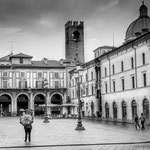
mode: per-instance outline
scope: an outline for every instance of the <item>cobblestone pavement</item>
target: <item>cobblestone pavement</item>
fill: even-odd
[[[43,123],[43,120],[40,118],[35,118],[32,131],[32,137],[31,142],[24,142],[24,131],[23,127],[19,122],[19,117],[4,117],[6,118],[0,117],[0,149],[7,150],[11,149],[12,150],[22,150],[26,148],[29,150],[35,150],[33,149],[40,150],[150,150],[150,126],[147,126],[145,131],[135,130],[134,126],[130,124],[125,124],[109,122],[101,121],[83,120],[83,125],[86,130],[84,131],[76,131],[75,128],[77,124],[77,119],[51,119],[49,123]]]

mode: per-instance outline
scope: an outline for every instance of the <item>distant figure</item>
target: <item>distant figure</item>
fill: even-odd
[[[138,126],[140,130],[139,118],[137,114],[136,114],[134,119],[135,125],[136,130],[137,128]]]
[[[145,130],[143,129],[145,129],[145,125],[146,121],[145,116],[144,117],[143,113],[141,113],[141,118],[140,116],[141,124],[141,129]]]
[[[31,135],[32,125],[31,125],[33,122],[33,117],[31,116],[31,112],[28,110],[26,110],[26,113],[22,115],[22,117],[20,119],[20,123],[24,126],[25,134],[25,142],[27,142],[27,138],[30,143],[31,139]]]

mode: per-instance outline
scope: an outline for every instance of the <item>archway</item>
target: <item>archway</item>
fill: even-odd
[[[17,98],[17,115],[20,115],[20,109],[24,109],[24,110],[28,109],[28,105],[29,99],[27,95],[25,94],[20,94]]]
[[[105,105],[105,112],[106,118],[109,118],[109,106],[107,102]]]
[[[11,97],[7,94],[2,94],[0,97],[0,115],[3,116],[10,116],[11,114]]]
[[[135,100],[133,100],[132,103],[132,120],[134,120],[135,116],[137,113],[137,104]]]
[[[115,101],[113,104],[113,115],[114,119],[117,119],[117,105]]]
[[[39,107],[39,105],[44,104],[45,104],[45,98],[43,94],[37,94],[34,99],[34,111],[35,115],[43,115],[44,113],[44,107]]]
[[[51,98],[51,104],[55,104],[58,105],[57,107],[52,107],[51,110],[51,114],[57,115],[61,114],[61,107],[59,107],[60,104],[61,105],[63,101],[61,94],[57,93],[55,94],[53,94]]]
[[[144,99],[143,102],[143,110],[144,116],[147,118],[145,119],[149,119],[149,101],[146,99]]]
[[[126,103],[124,100],[122,103],[122,119],[125,120],[126,120],[127,112],[126,111],[126,106],[127,108]]]

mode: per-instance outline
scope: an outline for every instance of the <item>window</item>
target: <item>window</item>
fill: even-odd
[[[94,88],[92,84],[91,86],[91,93],[93,96],[94,92]]]
[[[42,72],[38,72],[37,76],[40,77],[42,77]]]
[[[3,81],[3,88],[8,88],[8,81]]]
[[[134,68],[134,64],[133,57],[131,57],[131,68]]]
[[[21,77],[25,77],[25,72],[21,72]]]
[[[122,80],[122,90],[124,90],[125,89],[124,80],[123,78]]]
[[[55,78],[59,78],[59,76],[58,72],[55,72],[54,74]]]
[[[43,88],[43,81],[36,81],[36,88]]]
[[[86,87],[86,95],[88,95],[88,87]]]
[[[113,90],[115,93],[115,81],[113,81]]]
[[[116,66],[112,65],[112,73],[115,74],[115,67]]]
[[[133,75],[132,77],[132,87],[134,90],[135,86],[135,79]]]
[[[144,88],[146,85],[146,73],[144,73],[143,76]]]
[[[27,81],[20,81],[19,83],[19,87],[22,88],[27,88]]]
[[[107,68],[105,66],[105,78],[107,75]]]
[[[105,91],[107,94],[107,83],[105,83]]]
[[[23,64],[23,58],[20,58],[20,64]]]
[[[145,63],[145,53],[142,54],[143,66]]]
[[[93,80],[93,70],[91,73],[91,80]]]
[[[86,73],[86,81],[88,81],[88,75]]]
[[[122,60],[121,63],[121,71],[124,71],[124,65]]]
[[[59,88],[59,81],[55,81],[55,88]]]
[[[3,72],[3,77],[7,77],[8,75],[8,73],[7,72]]]

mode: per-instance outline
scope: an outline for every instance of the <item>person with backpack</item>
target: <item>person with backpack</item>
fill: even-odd
[[[141,113],[141,118],[140,116],[141,124],[141,129],[145,130],[143,129],[145,129],[145,125],[146,121],[145,116],[144,117],[143,113]]]
[[[30,143],[31,139],[31,132],[32,128],[33,118],[31,115],[30,111],[28,110],[26,110],[26,112],[20,119],[20,123],[24,126],[25,134],[25,140],[23,141],[27,142],[27,138]]]

